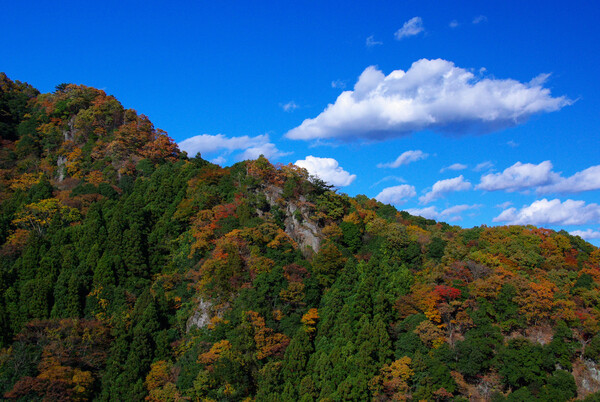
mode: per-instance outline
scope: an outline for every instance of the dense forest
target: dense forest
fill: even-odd
[[[224,168],[180,151],[171,138],[147,119],[103,91],[81,85],[59,84],[53,93],[42,94],[31,86],[0,75],[0,395],[9,400],[291,401],[386,400],[472,401],[534,401],[600,400],[600,249],[567,233],[527,226],[462,228],[413,216],[364,196],[348,197],[295,165],[273,165],[263,157]]]

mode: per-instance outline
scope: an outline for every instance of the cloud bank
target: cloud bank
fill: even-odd
[[[331,158],[323,158],[312,156],[308,156],[303,160],[299,160],[295,162],[295,165],[306,169],[311,174],[318,177],[327,183],[337,187],[342,187],[350,185],[356,178],[356,174],[351,174],[343,169],[335,159]]]
[[[552,97],[549,89],[542,86],[549,75],[542,75],[527,83],[509,79],[476,78],[470,71],[455,66],[452,62],[440,59],[432,60],[422,59],[413,63],[408,71],[394,70],[387,76],[374,66],[367,67],[360,76],[352,91],[345,91],[317,117],[304,120],[301,125],[289,131],[285,136],[291,139],[309,140],[331,138],[347,141],[359,139],[376,140],[406,136],[416,131],[431,130],[449,134],[481,134],[521,124],[534,114],[555,111],[573,102],[565,97]]]
[[[545,199],[534,201],[531,205],[525,206],[518,210],[514,207],[503,211],[500,215],[494,218],[492,222],[504,222],[515,225],[525,225],[529,224],[538,225],[581,225],[600,222],[600,205],[593,203],[588,205],[583,201],[571,200],[569,199],[563,202],[558,199],[549,200]]]
[[[395,161],[388,163],[381,163],[376,166],[379,168],[398,168],[399,166],[406,165],[410,163],[415,162],[419,160],[425,159],[430,155],[419,150],[410,150],[406,151],[397,157]]]

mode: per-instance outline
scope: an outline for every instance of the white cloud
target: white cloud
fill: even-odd
[[[287,103],[283,104],[280,104],[280,106],[283,110],[287,112],[291,112],[300,107],[292,100]]]
[[[448,166],[441,169],[440,172],[441,173],[445,172],[443,171],[451,170],[455,171],[462,170],[466,169],[468,166],[464,164],[459,163],[455,163],[453,164]]]
[[[567,178],[560,177],[556,182],[548,185],[542,186],[537,189],[538,193],[570,193],[596,190],[600,189],[600,165],[596,165],[579,172]]]
[[[470,205],[466,204],[462,204],[447,208],[439,212],[437,210],[435,206],[423,208],[406,209],[405,211],[413,215],[421,216],[427,219],[431,219],[440,220],[444,219],[452,221],[457,221],[463,218],[459,215],[463,212],[468,210],[480,208],[482,206],[478,204]]]
[[[237,157],[238,160],[251,159],[258,157],[261,153],[268,158],[276,158],[290,154],[277,149],[275,145],[271,143],[268,135],[261,135],[253,137],[246,136],[234,137],[228,137],[222,134],[213,135],[203,134],[186,139],[179,144],[180,149],[184,150],[190,155],[211,153],[219,151],[226,151],[229,153],[236,151],[245,151]]]
[[[213,135],[203,134],[186,139],[179,144],[180,148],[185,151],[190,155],[194,155],[198,152],[205,153],[215,152],[221,150],[226,150],[231,151],[249,148],[249,147],[268,142],[270,141],[268,135],[261,135],[253,137],[246,136],[234,137],[229,138],[222,134]]]
[[[574,236],[578,236],[586,240],[599,239],[600,239],[600,231],[595,231],[591,229],[588,229],[584,231],[580,230],[576,230],[569,233]]]
[[[528,163],[524,164],[520,162],[516,163],[502,172],[482,176],[480,182],[475,189],[490,191],[504,190],[509,192],[525,190],[553,183],[559,179],[559,175],[552,171],[552,163],[549,161],[545,161],[537,165]]]
[[[217,164],[222,166],[226,162],[226,158],[222,156],[219,156],[209,161],[212,163]]]
[[[405,211],[412,215],[419,216],[420,216],[427,219],[437,219],[439,216],[439,212],[437,211],[435,206],[430,206],[432,207],[421,208],[417,208],[405,209]]]
[[[367,47],[371,47],[384,44],[383,43],[383,42],[375,40],[374,37],[374,35],[370,35],[372,36],[367,37],[366,41],[366,45]]]
[[[349,186],[356,178],[356,174],[351,174],[343,169],[335,159],[331,158],[323,158],[312,156],[308,156],[303,160],[299,160],[294,163],[298,166],[304,168],[311,174],[318,177],[327,183],[338,187]]]
[[[475,16],[472,22],[474,24],[478,24],[483,22],[487,22],[487,17],[483,15]]]
[[[476,165],[476,166],[473,170],[477,172],[490,169],[495,165],[490,161],[486,161]]]
[[[395,161],[387,163],[381,163],[376,166],[379,168],[394,168],[424,159],[425,159],[430,155],[419,150],[410,150],[406,151],[397,157]]]
[[[506,144],[511,147],[514,148],[518,147],[519,145],[519,144],[512,140],[509,140]]]
[[[285,137],[304,140],[334,138],[348,141],[360,138],[375,140],[406,136],[414,132],[426,129],[450,134],[486,133],[522,123],[534,114],[555,111],[573,102],[565,97],[552,97],[549,89],[542,87],[540,80],[524,83],[510,79],[476,78],[472,72],[455,66],[452,62],[440,59],[434,60],[423,59],[413,63],[409,71],[396,70],[386,76],[373,65],[365,69],[352,90],[345,91],[317,117],[304,120],[301,125],[289,131]]]
[[[270,160],[279,158],[283,156],[290,155],[292,152],[282,152],[276,148],[275,144],[271,143],[264,143],[247,149],[242,153],[235,158],[238,160],[252,160],[257,159],[261,154],[265,157]]]
[[[405,202],[407,198],[415,197],[416,193],[414,186],[405,184],[401,185],[390,187],[384,189],[374,198],[383,203],[390,204],[400,204]]]
[[[398,41],[406,37],[414,36],[424,31],[423,22],[420,17],[414,17],[409,20],[403,24],[402,28],[395,32],[395,37]]]
[[[455,28],[459,26],[460,25],[457,20],[453,20],[449,23],[449,27],[451,28]]]
[[[426,204],[432,201],[441,197],[450,192],[469,190],[471,187],[471,183],[465,180],[463,176],[461,175],[451,179],[441,180],[435,183],[432,187],[431,191],[420,197],[419,198],[420,203]]]
[[[492,222],[505,222],[509,224],[520,225],[532,224],[535,225],[580,225],[600,222],[600,205],[594,203],[586,205],[584,201],[571,200],[569,199],[563,202],[558,199],[549,200],[545,199],[537,200],[528,206],[524,206],[519,210],[513,207],[503,211],[500,215],[494,218]]]
[[[331,82],[331,87],[334,88],[338,88],[342,89],[346,88],[346,84],[344,81],[340,80],[335,80]]]

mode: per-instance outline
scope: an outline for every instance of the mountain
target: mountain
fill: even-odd
[[[600,249],[567,233],[527,226],[461,228],[414,216],[364,196],[347,197],[295,165],[273,165],[263,157],[224,168],[180,151],[168,134],[103,91],[81,85],[63,84],[47,95],[1,74],[0,83],[0,393],[10,400],[244,400],[248,401],[423,400],[566,401],[575,398],[600,399]]]

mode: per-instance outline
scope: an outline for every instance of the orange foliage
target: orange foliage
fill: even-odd
[[[245,314],[246,318],[251,324],[254,330],[254,340],[257,348],[256,357],[260,360],[270,356],[276,356],[281,357],[289,343],[290,339],[285,335],[280,333],[275,333],[272,329],[265,326],[265,320],[257,313],[253,311],[247,311]]]
[[[208,365],[212,364],[228,353],[231,349],[231,343],[227,340],[222,340],[215,343],[208,352],[201,354],[198,359],[198,362],[202,364]]]
[[[319,318],[318,311],[316,308],[310,308],[307,313],[303,315],[301,321],[304,325],[304,328],[306,332],[310,333],[314,333],[316,330],[316,324]]]
[[[412,361],[409,357],[405,356],[383,367],[382,367],[379,374],[369,381],[369,387],[375,396],[374,400],[379,400],[384,397],[388,400],[394,400],[398,401],[407,400],[407,395],[409,388],[408,382],[414,374],[414,370],[410,366]]]
[[[102,183],[106,182],[106,181],[102,172],[95,170],[96,171],[91,171],[86,177],[87,182],[96,186]]]
[[[530,282],[526,288],[515,299],[520,306],[520,312],[527,320],[535,325],[541,321],[544,321],[550,319],[552,310],[554,305],[554,294],[557,290],[556,285],[549,281],[540,279],[538,283],[534,282]]]

